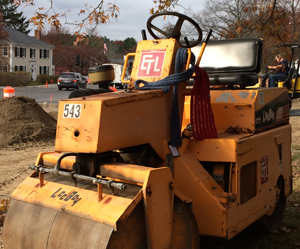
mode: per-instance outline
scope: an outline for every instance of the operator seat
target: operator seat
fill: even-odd
[[[291,79],[296,79],[297,77],[296,78],[297,74],[297,69],[292,67],[291,67],[288,72],[288,76],[287,77],[284,81],[283,86],[284,86],[288,89],[290,89],[292,86],[291,81],[293,80]],[[278,83],[277,81],[276,83]]]
[[[228,86],[228,88],[232,88],[236,85],[240,85],[240,88],[244,88],[248,86],[252,86],[258,83],[258,74],[261,70],[262,60],[263,40],[256,38],[246,38],[244,39],[212,40],[209,41],[205,49],[199,66],[207,72],[210,81],[210,85]],[[202,44],[192,48],[193,54],[198,55],[202,45]]]

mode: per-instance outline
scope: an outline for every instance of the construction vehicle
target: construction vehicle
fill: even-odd
[[[287,49],[285,48],[289,48],[291,51],[289,66],[290,70],[289,70],[287,79],[284,81],[279,81],[278,83],[278,87],[284,87],[288,89],[288,92],[291,99],[298,98],[300,97],[300,88],[299,67],[299,62],[298,64],[300,57],[300,44],[285,44],[281,45],[275,45],[275,47]]]
[[[126,83],[122,83],[121,78],[123,70],[123,65],[117,64],[110,64],[106,63],[108,64],[102,64],[105,65],[112,65],[114,69],[115,78],[114,79],[112,82],[108,83],[109,86],[114,86],[119,89],[125,89],[127,88],[127,84]],[[129,74],[127,69],[125,69],[125,80],[128,80],[128,76]]]
[[[198,24],[186,16],[173,12],[152,15],[147,23],[148,31],[156,40],[147,40],[144,32],[142,41],[138,42],[130,80],[123,82],[128,84],[128,90],[83,96],[60,101],[55,146],[55,150],[51,152],[40,152],[34,165],[29,166],[34,171],[12,193],[13,201],[6,216],[3,231],[4,249],[115,248],[199,248],[199,234],[230,239],[255,222],[260,222],[262,227],[269,231],[276,229],[283,217],[286,200],[292,191],[291,146],[291,127],[289,123],[289,99],[286,89],[246,88],[257,83],[257,75],[260,70],[263,44],[261,39],[239,39],[208,42],[208,36],[202,43],[202,32]],[[190,48],[198,55],[197,62],[208,74],[201,74],[205,79],[209,78],[211,87],[199,92],[204,98],[194,94],[195,87],[199,88],[198,73],[193,76],[194,58]],[[152,24],[153,19],[169,14],[178,19],[173,29],[165,32]],[[198,30],[198,38],[181,40],[180,35],[182,23],[188,21]],[[167,39],[157,39],[153,30],[164,35]],[[204,133],[204,139],[195,138],[199,131]],[[179,124],[179,140],[177,131],[176,124]],[[194,118],[202,120],[194,122]]]

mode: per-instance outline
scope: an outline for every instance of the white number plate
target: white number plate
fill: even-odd
[[[63,117],[66,118],[80,118],[81,112],[81,104],[65,104],[64,107]]]

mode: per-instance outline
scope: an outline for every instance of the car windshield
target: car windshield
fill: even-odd
[[[75,78],[75,75],[73,74],[62,74],[61,73],[60,78]]]

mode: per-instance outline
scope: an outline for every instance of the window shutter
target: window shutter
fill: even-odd
[[[22,48],[24,49],[24,56],[26,59],[26,48]],[[25,69],[25,71],[26,71],[26,70]]]
[[[15,57],[17,57],[17,47],[15,47]]]

